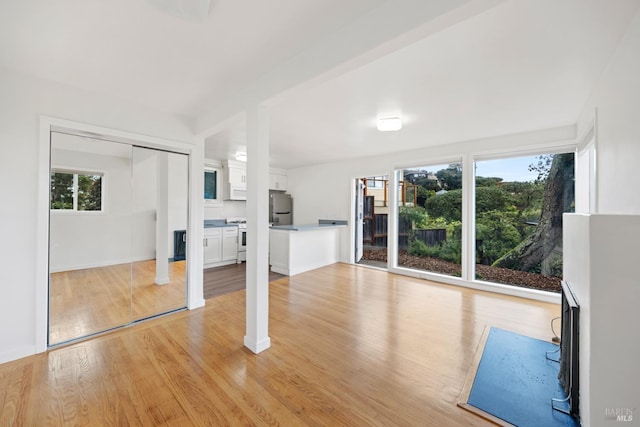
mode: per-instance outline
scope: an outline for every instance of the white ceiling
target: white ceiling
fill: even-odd
[[[288,168],[459,141],[546,128],[575,123],[582,106],[640,4],[640,0],[472,0],[485,5],[485,11],[447,27],[401,49],[347,71],[330,80],[302,86],[278,98],[271,108],[271,166]],[[398,13],[412,13],[401,9],[409,0],[213,0],[209,18],[202,23],[181,20],[156,9],[143,0],[24,0],[0,2],[0,66],[187,117],[194,121],[235,91],[243,91],[253,82],[326,35],[347,26],[383,3],[398,4]],[[242,119],[231,121],[207,139],[206,156],[221,159],[243,149],[245,134]],[[376,116],[398,115],[405,121],[402,131],[382,134],[374,129]]]
[[[543,129],[575,123],[590,92],[630,21],[638,2],[527,0],[508,2],[314,88],[293,94],[271,110],[271,163],[286,168],[487,137]],[[377,132],[374,119],[381,116],[401,116],[404,127],[398,132]]]
[[[213,103],[219,102],[219,94],[235,87],[239,90],[250,81],[296,53],[328,31],[343,25],[383,0],[212,0],[209,17],[203,22],[183,20],[156,8],[144,0],[21,0],[0,2],[0,65],[38,77],[102,94],[109,94],[159,110],[187,116],[196,116]]]

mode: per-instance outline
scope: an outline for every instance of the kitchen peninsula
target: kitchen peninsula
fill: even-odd
[[[270,257],[271,271],[290,276],[338,262],[339,254],[340,230],[347,227],[347,221],[341,220],[320,220],[318,224],[288,225],[274,226],[270,228]]]

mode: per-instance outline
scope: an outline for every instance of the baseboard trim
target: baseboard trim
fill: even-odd
[[[7,351],[0,353],[0,364],[1,364],[13,361],[36,354],[36,345],[32,346],[28,346],[17,348]]]

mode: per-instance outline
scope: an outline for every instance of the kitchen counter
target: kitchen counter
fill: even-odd
[[[341,229],[346,228],[346,221],[329,221],[325,222],[321,221],[317,224],[291,225],[273,226],[270,230],[270,257],[271,271],[290,276],[335,263],[339,261],[339,246]]]
[[[311,231],[332,228],[342,228],[346,227],[346,224],[307,224],[299,225],[293,224],[295,225],[275,225],[270,228],[275,230],[298,231]]]
[[[204,220],[204,228],[213,228],[232,227],[236,227],[239,225],[235,224],[231,223],[231,224],[226,223],[224,219],[220,220]]]

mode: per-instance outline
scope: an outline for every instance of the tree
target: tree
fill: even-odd
[[[537,157],[537,162],[534,164],[530,164],[528,168],[529,171],[539,173],[535,181],[537,183],[543,182],[547,179],[553,160],[555,156],[551,154],[547,155],[541,155]]]
[[[494,210],[484,212],[477,215],[476,222],[477,262],[481,264],[490,265],[506,253],[516,247],[521,240],[521,235],[515,225],[515,218],[518,214],[513,207],[510,211]]]
[[[515,248],[493,264],[495,266],[524,271],[540,271],[542,262],[550,257],[554,248],[560,245],[562,241],[562,213],[573,211],[574,191],[574,153],[565,153],[563,154],[553,155],[544,186],[540,220],[533,233]]]
[[[73,180],[74,176],[72,173],[56,172],[52,172],[50,180],[50,209],[73,209]]]
[[[424,187],[422,186],[418,186],[417,189],[417,203],[416,205],[421,207],[425,206],[425,204],[428,198],[435,194],[436,193],[432,190],[428,190]]]
[[[462,188],[462,166],[458,163],[450,164],[448,168],[438,171],[436,175],[442,184],[443,188],[447,190],[454,190]]]
[[[101,176],[85,175],[78,175],[78,210],[93,211],[100,210],[102,205],[101,199],[102,195],[101,187],[102,181]]]
[[[417,228],[422,228],[426,227],[428,217],[426,212],[424,208],[420,207],[411,207],[401,206],[399,209],[399,220],[408,220]]]
[[[442,217],[449,221],[461,221],[462,215],[461,209],[462,209],[462,189],[458,189],[426,199],[425,207],[430,217]]]
[[[513,197],[508,193],[499,187],[496,186],[492,187],[481,187],[476,189],[476,213],[478,214],[486,212],[498,210],[499,211],[503,211],[514,205],[513,204]]]
[[[477,176],[476,179],[476,188],[482,187],[486,187],[497,186],[501,184],[503,180],[503,178],[495,177],[487,177]]]

